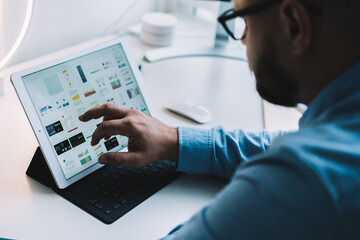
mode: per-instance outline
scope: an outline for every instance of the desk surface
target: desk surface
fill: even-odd
[[[154,195],[111,225],[106,225],[59,196],[50,190],[25,175],[27,167],[38,144],[34,134],[9,79],[10,73],[52,58],[61,56],[80,48],[76,47],[9,68],[5,73],[5,96],[0,97],[0,144],[1,159],[0,178],[0,237],[19,239],[134,239],[156,239],[165,235],[179,223],[185,221],[207,204],[224,185],[223,181],[214,177],[194,175],[184,175]],[[229,130],[236,128],[242,128],[248,130],[259,130],[263,128],[263,113],[261,101],[255,90],[255,83],[249,71],[247,63],[238,61],[215,58],[184,58],[149,64],[144,62],[143,69],[144,81],[154,105],[159,119],[172,126],[188,126],[208,128],[218,125],[222,125]],[[213,114],[212,121],[204,125],[199,125],[166,111],[165,107],[180,100],[192,101],[206,106]],[[131,46],[136,50],[135,54],[138,60],[149,47],[143,46],[136,37],[128,37]],[[90,42],[82,46],[82,48],[95,43]]]

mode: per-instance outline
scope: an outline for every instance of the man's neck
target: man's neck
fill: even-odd
[[[303,82],[300,78],[300,89],[302,89],[300,97],[302,103],[309,105],[324,88],[343,73],[357,62],[360,61],[360,55],[349,58],[340,57],[332,56],[328,56],[331,58],[319,63],[315,64],[309,68],[308,74],[305,74],[302,76]]]

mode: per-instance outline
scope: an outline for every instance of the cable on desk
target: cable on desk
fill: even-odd
[[[109,31],[120,23],[130,11],[133,8],[140,2],[143,0],[136,0],[128,6],[123,12],[124,13],[120,15],[117,20],[113,22],[110,26],[105,29],[105,31],[100,35],[103,36],[107,34],[114,33],[116,33],[115,34],[120,32],[122,30],[124,31],[123,34],[125,34],[124,28],[123,29],[121,28],[117,30],[111,31]]]

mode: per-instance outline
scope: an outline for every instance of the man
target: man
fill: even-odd
[[[247,133],[240,131],[226,132],[220,127],[209,130],[194,129],[181,127],[177,129],[171,128],[139,112],[110,105],[106,105],[90,110],[79,118],[84,121],[104,116],[104,121],[94,132],[92,143],[97,144],[100,139],[119,134],[129,136],[129,153],[105,153],[98,161],[103,164],[139,167],[164,158],[177,161],[179,171],[186,171],[208,173],[232,179],[230,183],[219,193],[213,201],[184,225],[174,229],[165,239],[360,239],[360,64],[359,60],[360,54],[360,0],[234,0],[234,10],[228,11],[220,19],[223,23],[234,17],[243,17],[247,25],[240,41],[246,44],[249,64],[256,77],[257,88],[262,97],[273,103],[288,106],[304,103],[309,107],[300,121],[299,131],[287,134],[262,132],[258,133]],[[230,36],[237,37],[229,31]]]

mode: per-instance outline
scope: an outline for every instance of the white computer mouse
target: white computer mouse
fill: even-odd
[[[184,117],[194,121],[202,124],[206,123],[210,121],[212,116],[210,111],[204,107],[191,102],[185,102],[185,101],[173,105],[169,107],[167,107],[168,110]]]

